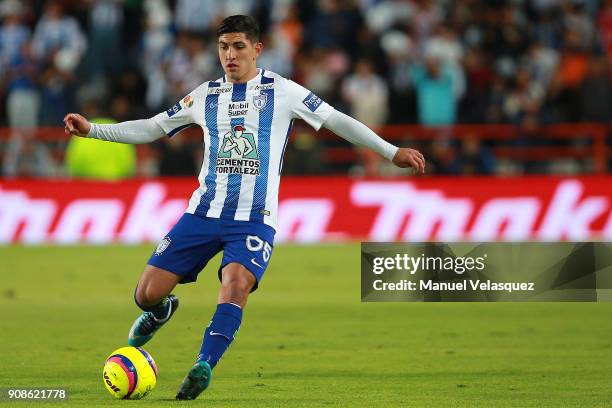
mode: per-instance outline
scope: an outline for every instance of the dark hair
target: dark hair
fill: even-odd
[[[258,23],[253,17],[244,15],[234,15],[226,18],[222,21],[216,32],[217,38],[224,34],[231,33],[244,33],[245,35],[251,42],[256,43],[260,41],[260,29]]]

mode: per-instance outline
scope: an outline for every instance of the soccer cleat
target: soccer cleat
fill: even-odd
[[[180,388],[176,396],[176,399],[181,400],[193,400],[209,386],[211,380],[212,372],[209,364],[205,361],[197,361],[189,371],[182,383]]]
[[[170,305],[167,316],[162,319],[156,319],[152,312],[144,312],[136,319],[129,332],[128,337],[128,345],[136,347],[140,347],[147,343],[152,338],[156,331],[164,325],[172,316],[178,308],[179,302],[178,298],[171,294],[167,296],[170,303]]]

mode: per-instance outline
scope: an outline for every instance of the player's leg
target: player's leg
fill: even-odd
[[[270,259],[274,237],[274,229],[263,224],[247,223],[230,223],[223,226],[224,255],[219,273],[221,284],[217,308],[212,318],[209,326],[205,329],[204,336],[198,359],[185,378],[177,395],[177,399],[194,399],[210,384],[211,372],[234,339],[242,320],[242,313],[250,292],[257,289]]]
[[[221,243],[219,237],[220,228],[218,222],[191,214],[184,214],[158,246],[150,258],[137,286],[134,297],[136,304],[145,312],[134,322],[128,338],[128,344],[135,346],[141,346],[150,340],[157,330],[169,320],[178,306],[178,298],[170,293],[178,283],[188,283],[196,280],[198,274],[212,257],[221,250]]]
[[[134,298],[136,305],[144,311],[136,320],[133,324],[128,335],[128,344],[137,347],[141,346],[148,342],[153,336],[157,330],[170,319],[177,309],[179,304],[178,298],[170,293],[182,277],[166,270],[151,265],[147,265],[140,278],[134,294]]]
[[[217,308],[205,333],[198,359],[208,362],[210,366],[214,368],[233,340],[242,322],[242,314],[249,294],[257,282],[255,276],[246,268],[242,265],[234,262],[227,265],[223,268],[221,286],[219,291]]]
[[[209,326],[205,330],[202,346],[196,363],[190,370],[183,382],[177,394],[177,399],[194,399],[209,386],[211,378],[211,372],[234,339],[235,335],[239,329],[242,319],[242,313],[249,294],[257,282],[255,276],[241,264],[231,263],[223,268],[221,287],[219,291],[218,304]]]

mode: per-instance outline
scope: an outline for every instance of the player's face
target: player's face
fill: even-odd
[[[261,54],[262,45],[260,42],[254,43],[249,40],[244,33],[236,32],[238,33],[229,33],[221,35],[218,40],[218,46],[219,58],[228,81],[231,82],[245,82],[251,79],[257,75],[256,59]]]

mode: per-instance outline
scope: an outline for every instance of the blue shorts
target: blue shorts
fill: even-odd
[[[196,281],[199,273],[216,254],[223,250],[223,257],[218,272],[218,276],[221,281],[222,269],[231,262],[237,262],[249,270],[256,277],[256,283],[252,290],[256,290],[269,262],[272,252],[275,230],[266,224],[255,222],[228,220],[204,217],[192,214],[185,213],[166,236],[162,240],[155,251],[149,259],[148,264],[171,272],[182,277],[180,283],[187,283]]]

